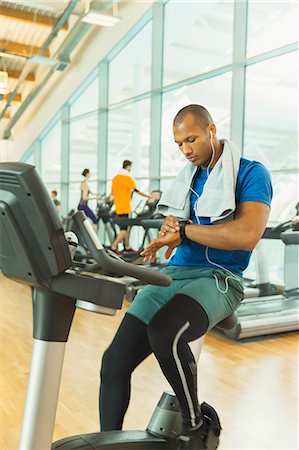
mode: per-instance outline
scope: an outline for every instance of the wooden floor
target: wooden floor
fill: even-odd
[[[239,343],[232,342],[211,333],[207,336],[200,363],[199,378],[200,397],[214,406],[220,415],[223,429],[220,449],[227,450],[267,449],[271,450],[298,449],[298,340],[295,332],[253,342]],[[67,349],[55,429],[54,440],[73,434],[98,431],[97,397],[101,354],[110,342],[126,308],[114,317],[103,316],[77,310]],[[32,329],[30,289],[7,280],[0,275],[0,391],[1,395],[0,412],[0,450],[17,450],[32,347]],[[136,371],[133,376],[132,399],[125,423],[125,429],[144,429],[163,390],[168,386],[154,358],[150,356]]]

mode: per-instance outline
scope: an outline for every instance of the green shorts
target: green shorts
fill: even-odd
[[[213,328],[216,324],[234,312],[238,307],[243,298],[243,283],[242,278],[237,274],[233,275],[238,279],[228,278],[228,289],[226,293],[219,292],[226,290],[225,278],[230,274],[224,270],[207,267],[187,267],[169,266],[161,271],[170,276],[173,280],[170,286],[164,287],[149,285],[139,292],[130,306],[127,312],[135,316],[148,325],[155,314],[177,294],[184,294],[195,299],[203,308],[207,314],[209,321],[209,329]],[[218,281],[219,291],[214,276],[216,276]]]

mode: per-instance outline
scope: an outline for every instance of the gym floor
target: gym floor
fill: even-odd
[[[298,450],[298,341],[296,333],[281,334],[248,342],[233,342],[210,332],[206,339],[199,366],[199,386],[200,398],[213,405],[219,413],[223,429],[219,450],[284,450],[289,449]],[[98,387],[101,355],[110,342],[129,304],[125,303],[125,308],[114,317],[108,317],[77,310],[67,347],[54,436],[54,440],[70,435],[98,431]],[[30,289],[10,281],[0,275],[0,431],[0,450],[17,450],[32,349],[32,323]],[[163,390],[169,388],[154,357],[150,356],[134,373],[132,383],[132,398],[125,422],[125,429],[144,429]]]

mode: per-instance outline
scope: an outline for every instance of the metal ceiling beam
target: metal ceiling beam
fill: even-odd
[[[19,79],[19,76],[20,78],[22,72],[21,71],[11,70],[4,67],[1,69],[0,70],[4,70],[8,73],[8,77],[11,79]],[[24,81],[34,82],[35,80],[35,73],[33,72],[29,72]]]
[[[4,39],[0,39],[0,51],[4,53],[7,53],[25,57],[30,57],[37,54],[41,51],[41,47],[31,46],[33,45],[28,45],[11,41],[8,41]],[[43,53],[43,56],[49,57],[50,54],[49,49],[45,49]]]
[[[60,20],[52,16],[45,15],[38,13],[34,13],[23,10],[1,6],[0,7],[0,16],[13,20],[25,22],[42,26],[47,27],[54,27],[58,22]],[[68,30],[68,24],[66,21],[60,29]]]
[[[84,12],[78,19],[73,27],[60,47],[52,57],[54,59],[59,59],[61,55],[67,56],[71,54],[74,49],[83,38],[92,25],[80,21],[84,15]],[[16,112],[4,130],[3,139],[9,139],[11,135],[11,131],[20,118],[35,98],[44,87],[56,71],[54,66],[49,71],[44,78],[39,84],[26,98],[20,107]],[[64,16],[69,16],[79,0],[71,0],[61,19],[62,20]],[[112,4],[112,1],[108,1],[102,5],[101,11],[103,12],[111,8]],[[0,115],[0,121],[10,105],[8,103]],[[30,70],[28,69],[26,73],[26,67],[25,66],[23,77]],[[53,30],[49,38],[55,32]],[[46,45],[46,42],[43,47]]]
[[[15,97],[14,98],[13,102],[22,102],[22,97],[21,93],[17,93]],[[4,94],[2,101],[7,101],[9,97],[9,94],[5,95]]]
[[[64,24],[68,19],[78,2],[78,0],[71,0],[58,22],[51,32],[49,36],[44,43],[37,55],[43,56],[45,51],[49,48],[49,46],[52,41],[57,35],[59,31]],[[38,85],[37,88],[33,90],[25,100],[8,124],[4,131],[4,138],[7,139],[10,137],[12,128],[19,119],[32,100],[36,95],[36,90],[38,93],[40,89]],[[0,120],[3,118],[9,107],[12,102],[17,94],[19,88],[22,84],[31,70],[31,63],[26,64],[19,79],[5,106],[0,115]],[[45,77],[46,83],[49,73],[53,74],[56,69],[52,69]]]

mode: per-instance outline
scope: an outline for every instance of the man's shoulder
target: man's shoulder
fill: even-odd
[[[134,179],[128,174],[119,173],[112,179],[112,183],[115,184],[119,184],[124,185],[134,183]]]
[[[262,201],[269,205],[272,197],[272,188],[271,177],[269,172],[263,164],[257,161],[241,158],[240,163],[240,167],[238,175],[236,194],[240,197],[241,201]]]
[[[265,166],[260,162],[255,160],[251,160],[241,157],[240,159],[239,176],[244,176],[251,171],[251,175],[252,174],[256,173],[257,177],[263,173],[267,174],[269,173]]]

